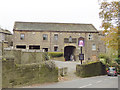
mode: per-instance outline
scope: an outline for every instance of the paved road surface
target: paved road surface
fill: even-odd
[[[76,65],[79,64],[80,64],[80,62],[74,61],[67,61],[65,62],[61,61],[57,61],[53,60],[55,63],[57,67],[68,67],[68,69],[67,76],[64,77],[65,79],[70,80],[78,78],[75,74],[76,70]]]
[[[28,88],[118,88],[118,77],[108,76],[95,76],[97,77],[82,78],[77,79],[69,81],[57,82],[58,83],[47,84],[43,85],[45,84],[42,85],[31,87]]]
[[[68,67],[68,73],[75,72],[76,70],[76,65],[79,64],[80,64],[80,62],[72,61],[67,61],[65,62],[61,61],[57,61],[53,60],[55,63],[57,67]]]

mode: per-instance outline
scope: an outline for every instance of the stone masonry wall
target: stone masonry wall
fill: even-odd
[[[58,46],[58,52],[64,52],[64,47],[67,46],[74,46],[76,47],[76,51],[75,53],[78,61],[78,56],[80,52],[80,47],[78,45],[78,39],[79,37],[83,37],[85,40],[85,46],[83,48],[83,52],[85,55],[85,60],[88,60],[89,57],[91,61],[92,59],[96,58],[97,60],[98,52],[98,33],[91,33],[92,37],[92,40],[89,40],[88,37],[90,33],[83,33],[67,32],[34,32],[30,31],[32,32],[28,31],[30,32],[25,31],[27,32],[23,31],[14,31],[14,37],[13,44],[15,49],[16,45],[26,45],[27,47],[27,49],[29,49],[29,45],[40,45],[40,49],[42,50],[42,48],[48,48],[49,53],[50,52],[54,52],[54,46]],[[77,38],[77,43],[64,43],[64,38],[69,38],[71,36],[73,38]],[[25,34],[25,38],[24,40],[20,40],[20,34],[23,33]],[[43,38],[43,34],[47,34],[48,36],[48,40],[44,41]],[[54,39],[54,34],[58,34],[58,39],[56,42]],[[93,51],[92,48],[92,44],[95,44],[96,46],[96,50]]]

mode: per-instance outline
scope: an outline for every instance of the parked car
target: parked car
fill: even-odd
[[[107,75],[110,76],[117,76],[117,71],[115,67],[109,67],[107,71]]]

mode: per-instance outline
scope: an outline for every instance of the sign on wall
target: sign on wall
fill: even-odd
[[[79,60],[84,60],[84,54],[79,54]]]
[[[83,47],[84,45],[84,38],[82,37],[81,36],[78,40],[78,46]]]

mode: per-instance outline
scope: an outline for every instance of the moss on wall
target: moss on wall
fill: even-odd
[[[15,62],[15,63],[20,64],[29,64],[36,63],[40,63],[46,60],[45,58],[46,54],[45,52],[30,52],[18,50],[4,50],[4,58],[14,58]]]
[[[2,88],[10,88],[20,86],[35,84],[38,84],[48,82],[57,82],[58,80],[58,70],[57,68],[53,68],[51,69],[45,66],[47,65],[43,64],[33,64],[29,65],[31,64],[25,65],[16,64],[15,65],[14,60],[5,60],[3,61],[2,62],[2,80],[3,78],[2,83]]]

